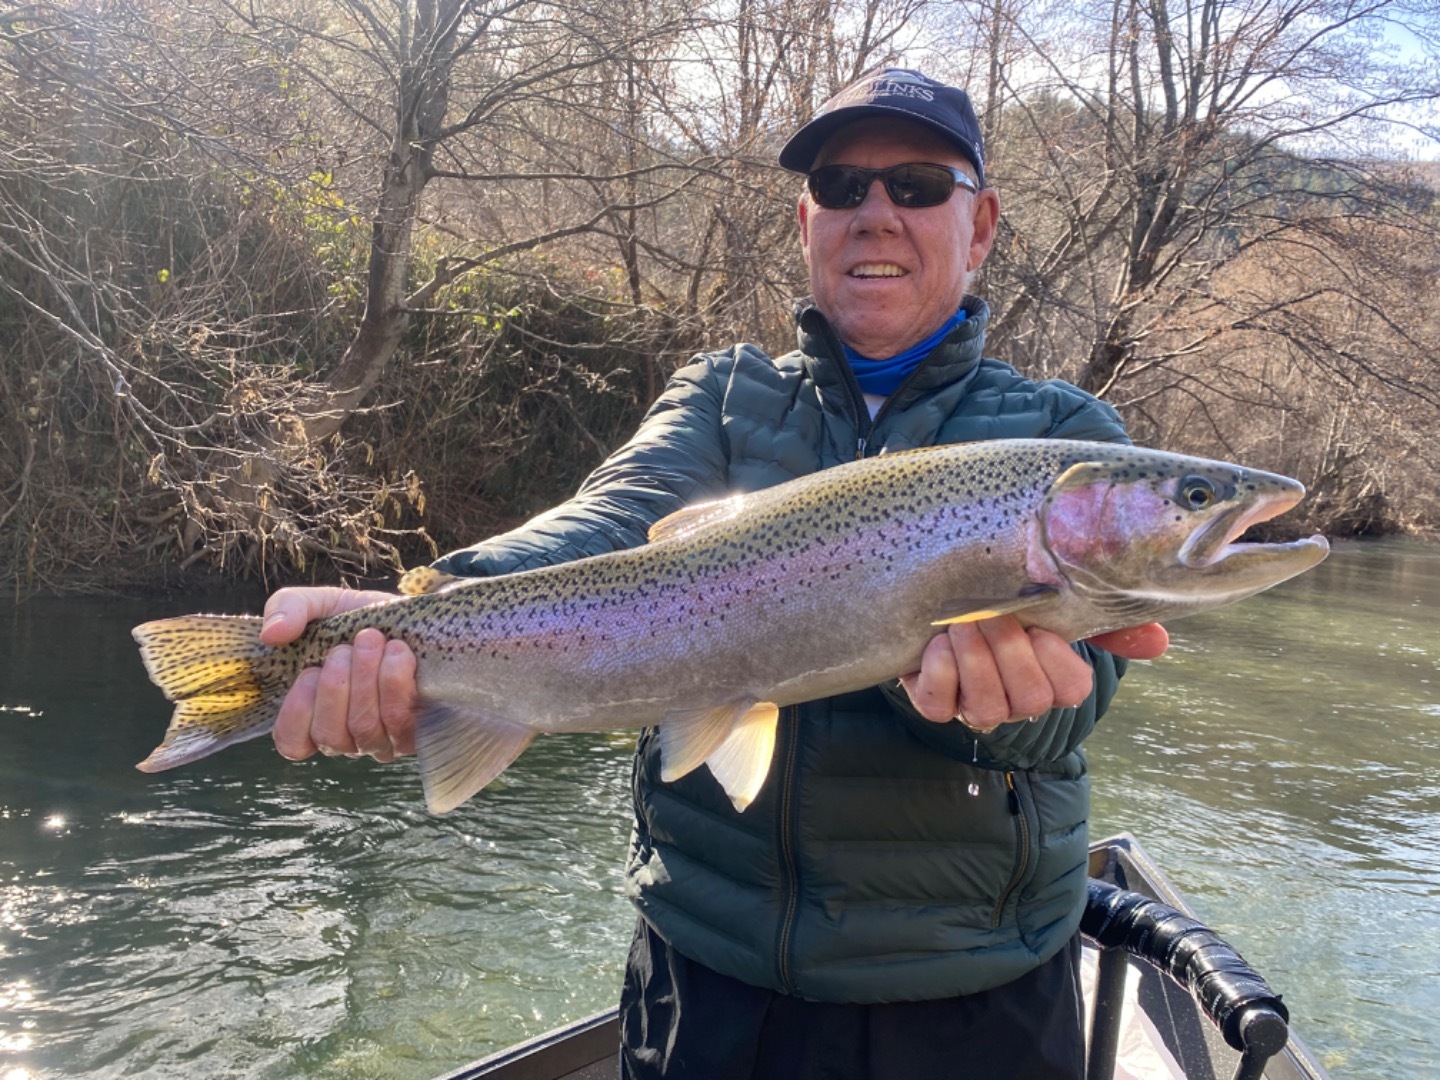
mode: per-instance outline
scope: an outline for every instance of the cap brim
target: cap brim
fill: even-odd
[[[883,115],[887,116],[908,115],[899,110],[882,106],[866,105],[855,105],[836,110],[813,119],[798,130],[779,152],[778,161],[782,168],[799,173],[808,173],[823,144],[841,127],[868,116]]]
[[[950,129],[924,116],[906,109],[874,104],[859,104],[841,108],[811,120],[792,136],[779,153],[778,162],[784,169],[801,174],[808,173],[825,142],[842,127],[869,116],[883,116],[891,118],[902,118],[929,128],[953,144],[960,153],[978,169],[982,168],[974,159],[973,150],[959,141]]]

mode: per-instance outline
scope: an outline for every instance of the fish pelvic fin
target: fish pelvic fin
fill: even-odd
[[[718,749],[755,703],[749,699],[700,708],[671,710],[662,719],[659,726],[661,753],[661,778],[666,784],[679,779],[699,766]]]
[[[293,653],[277,651],[259,643],[260,617],[193,615],[144,623],[132,630],[149,677],[176,706],[161,744],[136,767],[145,772],[159,772],[203,758],[227,746],[266,734],[273,726],[279,707],[300,667]]]
[[[469,799],[508,767],[528,746],[537,733],[532,729],[469,707],[423,700],[416,710],[416,752],[428,810],[435,814],[447,813]]]
[[[707,766],[730,798],[737,812],[743,812],[758,794],[768,775],[774,751],[779,711],[775,703],[761,702],[753,706],[743,715],[719,748],[706,759]]]
[[[746,699],[711,707],[670,711],[658,726],[661,749],[661,779],[667,783],[680,779],[704,762],[739,810],[744,810],[759,792],[767,776],[774,747],[778,708],[775,704]]]
[[[1059,594],[1054,587],[1036,584],[1025,587],[1016,597],[1000,599],[962,599],[950,600],[941,605],[940,614],[930,625],[937,627],[975,621],[1023,611],[1045,605]]]

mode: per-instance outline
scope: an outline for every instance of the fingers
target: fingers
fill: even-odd
[[[379,672],[380,706],[380,718],[395,755],[413,755],[415,751],[414,715],[417,695],[416,682],[417,661],[414,653],[404,642],[392,640],[386,642]]]
[[[1037,628],[1025,629],[1012,615],[970,623],[954,624],[931,640],[922,656],[921,671],[901,679],[917,710],[930,721],[943,722],[959,716],[971,727],[988,731],[1006,722],[1035,716],[1054,708],[1080,705],[1089,695],[1094,681],[1090,665],[1059,636]]]
[[[1052,698],[1042,711],[1052,708],[1072,708],[1083,704],[1089,697],[1094,685],[1094,674],[1090,662],[1083,657],[1063,638],[1051,632],[1031,627],[1026,632],[1034,649],[1034,654],[1051,686]],[[1037,711],[1027,711],[1025,715],[1035,715]]]
[[[292,760],[303,760],[318,752],[327,754],[368,755],[385,762],[414,751],[413,711],[416,695],[416,664],[413,652],[401,641],[388,641],[380,631],[368,628],[356,635],[353,643],[333,648],[319,667],[302,672],[282,703],[272,734],[278,752]],[[390,593],[322,587],[281,588],[267,599],[260,640],[274,648],[295,641],[310,622],[367,605],[397,599]]]
[[[352,647],[341,645],[331,650],[322,665],[316,693],[312,719],[310,737],[320,752],[328,754],[353,754],[358,752],[348,724],[351,699]],[[361,687],[359,697],[363,698],[365,689]],[[364,707],[363,700],[356,703],[360,708]]]
[[[272,732],[272,737],[278,752],[289,760],[296,761],[303,760],[313,755],[318,750],[310,736],[311,721],[320,673],[319,668],[308,668],[301,672],[282,704]]]
[[[341,738],[337,739],[337,748],[348,742],[356,747],[356,752],[371,756],[380,761],[394,761],[395,753],[389,736],[381,720],[379,673],[386,644],[385,636],[377,630],[367,628],[356,635],[351,653],[345,729]],[[374,693],[367,692],[373,687]]]
[[[263,644],[273,647],[282,646],[296,639],[313,616],[310,613],[311,603],[305,594],[312,590],[292,589],[280,589],[269,597],[264,608],[264,620],[259,638]]]
[[[932,638],[922,654],[921,671],[902,676],[901,681],[917,711],[927,719],[936,722],[947,722],[954,719],[958,710],[959,676],[955,653],[946,634],[942,633]]]
[[[959,665],[961,690],[958,703],[958,712],[970,726],[989,731],[1012,718],[1034,715],[1039,709],[1047,709],[1051,692],[1022,628],[1012,617],[1008,620],[987,620],[974,624],[958,624],[949,635]],[[1015,693],[1016,701],[1012,704],[1007,687]],[[986,626],[985,622],[996,622],[997,626]]]
[[[284,645],[298,638],[308,622],[377,602],[396,599],[395,595],[383,592],[323,587],[281,588],[269,597],[264,608],[264,620],[260,634],[261,643],[274,647]]]
[[[315,741],[320,748],[338,753],[358,752],[384,762],[392,761],[398,756],[414,752],[413,714],[415,691],[415,656],[402,641],[388,641],[380,631],[366,628],[357,635],[348,658],[348,676],[343,717],[338,712],[339,694],[335,702],[337,713],[316,709]],[[337,667],[344,668],[347,657],[337,656]]]
[[[386,639],[380,631],[369,627],[357,634],[354,643],[333,648],[319,667],[303,670],[281,705],[272,734],[278,752],[290,760],[302,760],[319,752],[329,755],[367,755],[385,763],[414,752],[415,743],[413,714],[417,695],[415,655],[403,641]]]

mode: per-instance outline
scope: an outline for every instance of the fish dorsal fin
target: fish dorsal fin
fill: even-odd
[[[684,535],[714,523],[728,520],[738,515],[744,507],[746,496],[737,495],[725,499],[700,503],[683,508],[660,519],[650,527],[646,538],[651,543]]]
[[[1031,609],[1048,603],[1060,593],[1054,587],[1032,583],[1023,588],[1018,595],[1008,598],[980,599],[976,598],[956,599],[947,601],[940,606],[940,615],[930,624],[937,627],[960,623],[972,622]]]
[[[694,709],[678,709],[667,712],[659,726],[661,749],[661,779],[667,783],[677,780],[696,768],[718,749],[754,703],[753,698]]]
[[[771,702],[760,702],[750,708],[735,726],[719,748],[706,759],[709,769],[727,793],[737,811],[744,811],[758,794],[768,775],[775,743],[779,708]]]
[[[409,596],[421,595],[439,591],[447,585],[463,579],[458,576],[449,574],[429,566],[419,566],[409,570],[398,580],[397,589],[401,594]]]
[[[424,700],[416,710],[416,750],[428,808],[431,813],[442,814],[454,809],[484,787],[514,761],[536,736],[534,730],[514,722],[490,716],[476,709]]]

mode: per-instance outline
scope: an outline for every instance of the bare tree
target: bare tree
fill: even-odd
[[[362,219],[371,223],[357,331],[335,364],[324,362],[324,342],[304,365],[266,362],[264,330],[228,317],[226,296],[248,292],[239,261],[207,278],[203,298],[193,275],[160,258],[158,272],[167,297],[189,288],[195,310],[155,312],[145,296],[114,281],[111,268],[134,269],[135,251],[96,267],[94,237],[61,212],[50,222],[28,211],[22,191],[3,203],[11,218],[7,254],[49,288],[37,295],[11,287],[15,302],[78,347],[82,365],[97,385],[113,386],[117,416],[150,448],[150,478],[179,499],[160,515],[183,519],[182,545],[221,559],[263,563],[279,554],[299,562],[317,552],[359,569],[394,550],[379,542],[396,483],[363,481],[343,466],[342,446],[329,441],[374,389],[405,334],[412,313],[468,272],[614,219],[615,205],[521,238],[464,237],[469,253],[433,259],[431,280],[414,286],[414,237],[432,181],[487,179],[474,165],[499,158],[522,185],[540,177],[510,164],[500,133],[546,106],[565,108],[585,81],[625,56],[625,44],[654,39],[657,26],[617,24],[611,11],[510,0],[373,5],[340,0],[326,7],[209,3],[174,11],[135,0],[93,14],[80,5],[31,5],[4,12],[4,72],[17,120],[29,95],[51,91],[59,114],[80,119],[35,133],[24,154],[26,180],[54,166],[83,203],[105,185],[126,190],[172,166],[176,177],[212,173],[208,182],[256,205],[283,238],[287,212],[301,228],[334,226],[336,244],[346,243]],[[158,348],[181,355],[208,348],[228,357],[231,382],[207,396],[161,378],[139,344],[158,330],[167,336]],[[78,143],[103,149],[92,172],[68,169]],[[396,476],[401,494],[416,501],[414,480]],[[359,192],[336,178],[359,181]]]
[[[1312,230],[1326,230],[1337,214],[1399,223],[1414,205],[1392,171],[1371,167],[1387,135],[1417,123],[1440,99],[1434,37],[1417,39],[1420,55],[1410,62],[1390,57],[1380,38],[1387,25],[1421,9],[1390,1],[1359,5],[1327,0],[1238,5],[1227,0],[1127,1],[1090,10],[993,0],[973,17],[987,52],[988,122],[995,130],[991,168],[1015,212],[1007,216],[1007,245],[996,262],[993,293],[1004,298],[1000,323],[1025,332],[1060,365],[1084,387],[1108,395],[1127,378],[1204,345],[1197,337],[1169,333],[1217,302],[1205,285],[1222,266],[1258,245],[1291,244],[1298,255]],[[1243,324],[1254,313],[1236,309],[1232,321]],[[1431,227],[1421,215],[1410,226]]]

